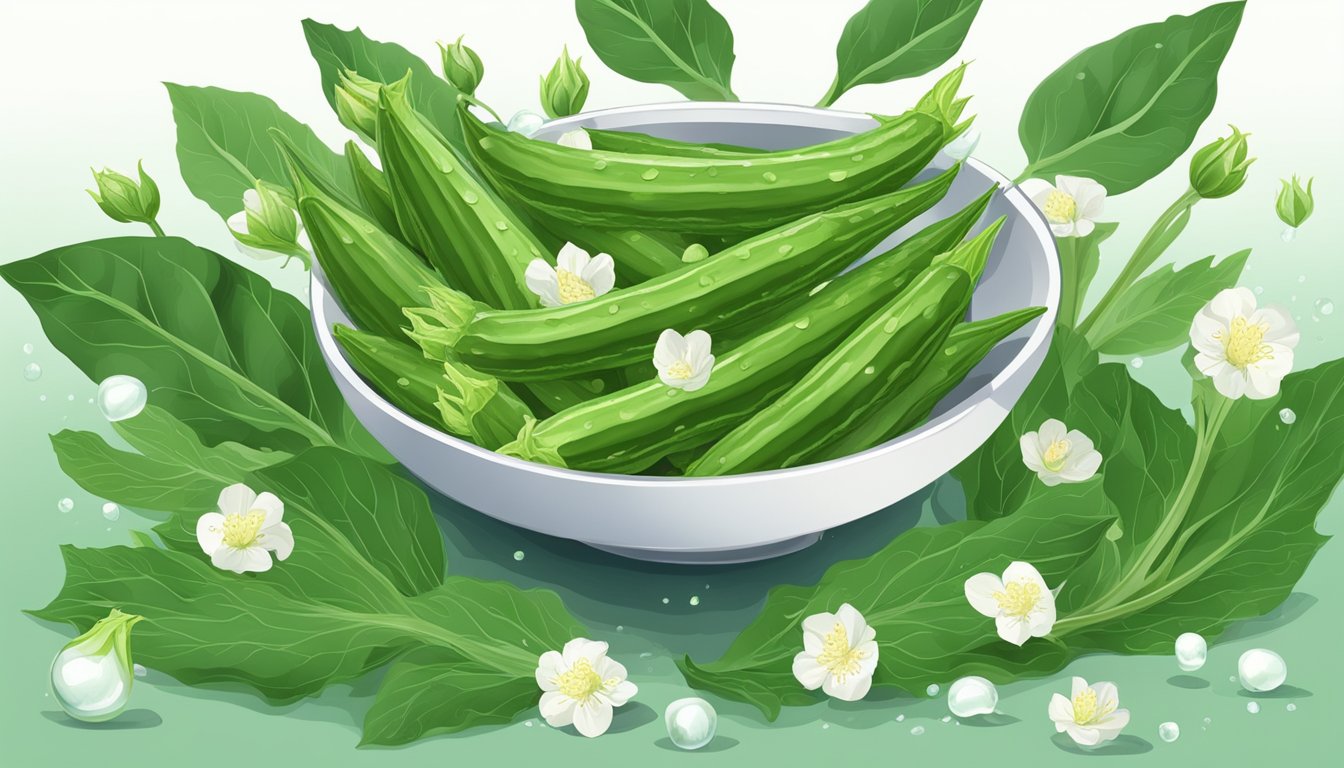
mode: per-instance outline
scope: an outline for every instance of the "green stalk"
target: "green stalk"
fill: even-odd
[[[164,231],[154,218],[146,222],[156,237],[167,237]]]
[[[1085,335],[1092,329],[1108,308],[1118,300],[1157,260],[1182,232],[1188,222],[1191,209],[1202,198],[1190,187],[1162,213],[1150,228],[1119,275],[1087,317],[1078,326],[1078,330]],[[1089,338],[1088,342],[1096,343],[1094,339]]]
[[[1056,238],[1061,268],[1062,288],[1057,323],[1072,328],[1077,325],[1079,313],[1083,299],[1081,281],[1082,272],[1078,263],[1077,242],[1079,238]]]
[[[825,108],[831,106],[842,94],[839,81],[839,74],[838,71],[824,96],[819,101],[816,106],[820,108]]]

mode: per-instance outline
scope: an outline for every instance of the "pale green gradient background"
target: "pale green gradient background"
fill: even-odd
[[[100,728],[72,728],[47,693],[47,666],[65,636],[18,613],[50,600],[61,580],[58,543],[98,546],[127,542],[127,530],[151,524],[129,511],[107,523],[94,499],[61,475],[45,436],[64,427],[108,431],[90,400],[96,388],[48,345],[27,306],[5,285],[0,293],[0,475],[5,518],[0,543],[0,657],[4,670],[0,752],[11,765],[165,765],[548,764],[778,764],[932,761],[949,764],[1036,765],[1076,762],[1056,744],[1045,710],[1051,691],[1068,689],[1067,675],[1003,687],[1004,722],[994,727],[943,724],[944,701],[883,694],[867,702],[794,709],[769,726],[746,706],[716,700],[722,717],[714,753],[690,755],[668,752],[660,715],[668,701],[689,694],[671,660],[682,651],[712,659],[756,610],[770,584],[813,581],[830,562],[867,553],[930,512],[920,498],[833,534],[805,553],[767,564],[701,571],[634,564],[502,526],[440,502],[454,571],[553,586],[628,667],[641,688],[637,703],[619,711],[612,732],[594,742],[527,722],[431,740],[403,750],[354,750],[371,685],[337,686],[314,700],[274,709],[247,693],[194,691],[154,673],[136,686],[130,715]],[[90,164],[130,170],[141,156],[162,188],[164,228],[236,258],[220,220],[187,192],[176,173],[174,130],[161,80],[265,92],[335,145],[345,137],[322,97],[298,22],[309,14],[435,56],[434,40],[465,34],[487,63],[480,95],[505,113],[536,106],[536,80],[567,42],[593,77],[589,108],[678,99],[673,91],[616,77],[590,55],[569,2],[383,2],[372,3],[7,2],[0,12],[0,71],[5,71],[0,262],[14,260],[66,243],[140,231],[105,219],[84,193]],[[1247,188],[1232,199],[1202,203],[1172,255],[1180,261],[1254,247],[1244,285],[1264,287],[1263,300],[1289,305],[1303,327],[1300,366],[1341,355],[1341,312],[1314,322],[1310,306],[1319,297],[1344,298],[1339,193],[1343,11],[1338,2],[1252,0],[1236,44],[1222,71],[1218,104],[1197,142],[1211,140],[1229,121],[1250,132],[1256,162]],[[1314,561],[1281,615],[1241,626],[1211,651],[1204,690],[1177,687],[1172,658],[1093,656],[1075,663],[1068,672],[1116,682],[1133,719],[1123,748],[1156,765],[1324,764],[1343,712],[1344,664],[1339,646],[1344,552],[1332,541]],[[987,1],[962,53],[976,60],[966,79],[984,138],[977,155],[1012,176],[1025,163],[1014,130],[1023,100],[1040,78],[1079,49],[1133,25],[1200,8],[1204,2]],[[859,0],[821,3],[713,0],[735,28],[737,57],[733,87],[746,99],[811,103],[832,78],[834,39]],[[1123,223],[1105,254],[1101,278],[1112,276],[1145,227],[1185,186],[1185,160],[1140,190],[1107,203],[1107,216]],[[1288,698],[1265,697],[1255,717],[1229,678],[1241,650],[1269,646],[1288,659]],[[1319,208],[1296,242],[1284,244],[1272,206],[1279,175],[1316,174]],[[928,76],[908,83],[863,87],[841,99],[840,108],[896,112],[931,82]],[[1147,361],[1134,375],[1175,405],[1188,387],[1174,354]],[[302,273],[268,264],[261,270],[285,287],[302,294]],[[1326,535],[1338,531],[1344,511],[1338,492],[1318,524]],[[1172,745],[1156,739],[1158,723],[1178,721],[1184,734]],[[40,381],[24,381],[20,369],[31,360],[44,366]],[[56,511],[62,496],[76,500],[72,513]]]

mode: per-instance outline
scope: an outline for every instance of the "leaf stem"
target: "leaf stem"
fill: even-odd
[[[506,123],[496,111],[492,109],[489,105],[472,95],[460,93],[460,98],[472,105],[482,108],[495,118],[495,120],[501,123]]]
[[[837,73],[825,94],[816,105],[819,108],[825,108],[831,106],[843,93],[843,89],[841,89],[839,79],[839,73]]]
[[[1078,237],[1056,238],[1061,269],[1062,287],[1057,323],[1071,328],[1076,326],[1082,301],[1080,280],[1082,272],[1078,263],[1077,243]]]
[[[1193,188],[1189,188],[1162,213],[1144,236],[1119,275],[1087,317],[1077,326],[1079,331],[1085,335],[1092,331],[1101,317],[1157,260],[1167,250],[1184,228],[1189,219],[1190,211],[1200,198]],[[1089,338],[1089,342],[1095,343],[1095,339]]]
[[[156,237],[167,237],[164,231],[154,218],[146,222]]]

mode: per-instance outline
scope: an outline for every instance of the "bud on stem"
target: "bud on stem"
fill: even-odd
[[[549,73],[541,79],[540,98],[542,106],[547,115],[553,118],[563,117],[575,114],[582,110],[588,93],[590,82],[581,67],[581,60],[575,60],[570,57],[566,46]]]
[[[1308,219],[1314,210],[1314,199],[1312,191],[1312,185],[1315,179],[1308,179],[1305,189],[1295,174],[1290,180],[1281,180],[1282,187],[1279,193],[1276,203],[1276,211],[1280,219],[1290,227],[1297,228]]]
[[[160,204],[158,185],[144,172],[142,160],[137,166],[139,179],[138,183],[126,176],[106,168],[101,171],[92,171],[98,191],[87,190],[94,201],[106,215],[116,221],[126,223],[135,222],[147,224],[158,237],[164,235],[156,220]]]
[[[440,44],[443,74],[444,78],[462,93],[469,96],[474,94],[483,77],[483,65],[479,56],[469,47],[462,43],[463,37],[459,36],[456,42],[446,45]]]
[[[1191,161],[1189,176],[1191,186],[1201,198],[1211,199],[1225,197],[1235,192],[1244,185],[1248,168],[1255,158],[1248,158],[1247,134],[1242,133],[1234,126],[1229,126],[1232,131],[1232,136],[1219,138],[1197,151]]]

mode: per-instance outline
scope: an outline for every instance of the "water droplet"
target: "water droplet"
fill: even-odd
[[[1334,306],[1332,301],[1326,298],[1320,298],[1315,301],[1314,305],[1316,313],[1323,317],[1332,315],[1334,310]]]
[[[776,251],[781,255],[786,255],[790,253],[794,248],[793,244],[786,243],[780,245]]]
[[[545,122],[545,118],[538,113],[528,110],[519,110],[508,120],[507,129],[525,136],[529,136],[536,132]]]
[[[609,314],[617,314],[619,311],[619,305],[615,304],[611,304],[608,309]]]
[[[147,676],[147,671],[146,667],[137,663],[133,665],[133,670],[134,676],[138,678],[142,678]]]
[[[664,596],[661,600],[662,604],[666,605],[670,602],[669,598],[665,597]]]
[[[1212,722],[1212,718],[1207,716],[1202,719],[1205,726],[1209,725]]]
[[[1281,240],[1284,242],[1291,242],[1295,240],[1297,233],[1297,228],[1290,226],[1284,229],[1281,234]]]
[[[692,697],[676,700],[667,706],[664,718],[669,738],[676,747],[686,750],[695,750],[705,746],[713,740],[717,725],[717,715],[713,706],[704,699]]]
[[[104,518],[110,521],[116,521],[120,515],[120,507],[116,504],[112,502],[107,502],[102,505],[102,514]]]
[[[1136,369],[1141,368],[1144,364],[1144,358],[1140,357],[1134,357],[1130,362],[1131,366]]]
[[[1275,652],[1265,649],[1251,649],[1242,654],[1238,661],[1238,675],[1241,685],[1246,689],[1253,692],[1265,692],[1274,690],[1284,683],[1287,673],[1286,662]]]
[[[700,603],[700,599],[698,595],[694,595],[689,598],[689,604],[692,606],[698,606]]]
[[[1288,702],[1288,706],[1283,708],[1291,712],[1297,712],[1297,705],[1291,702]]]
[[[348,245],[353,244],[353,239],[350,235],[342,232],[339,236],[339,240],[344,244]]]
[[[762,174],[762,179],[767,183],[774,183],[779,179],[775,173],[767,171]]]
[[[396,379],[396,383],[401,387],[405,387],[409,386],[409,379],[405,377],[400,377]]]
[[[42,402],[46,402],[48,398],[47,399],[47,395],[43,394],[39,396],[39,401]]]
[[[823,730],[826,730],[830,728],[830,723],[827,723],[823,722],[821,726]]]
[[[712,285],[716,280],[711,275],[705,274],[700,277],[698,281],[701,286],[707,287]]]
[[[1207,658],[1207,642],[1202,636],[1196,633],[1187,632],[1178,636],[1175,642],[1175,654],[1178,666],[1183,671],[1195,671],[1203,667]]]
[[[34,350],[33,344],[29,343],[25,343],[22,348],[23,352],[26,354],[32,354]]]
[[[593,164],[594,169],[600,171],[606,169],[608,164],[606,160],[600,159],[596,159]]]
[[[451,174],[454,170],[451,163],[448,159],[444,159],[440,161],[438,168],[441,172],[445,174]]]
[[[948,709],[956,716],[962,718],[993,713],[998,702],[998,693],[994,684],[985,678],[977,676],[969,676],[958,679],[948,689]]]
[[[590,420],[584,422],[582,426],[586,430],[591,430],[593,427],[593,422]]]
[[[903,722],[905,719],[905,715],[903,714],[899,714],[896,718],[896,722]]]
[[[828,178],[834,182],[840,182],[847,178],[847,172],[843,170],[836,170],[828,173]]]
[[[1086,77],[1086,73],[1082,72],[1078,72],[1075,76],[1077,80],[1084,80]]]
[[[115,422],[133,418],[143,410],[147,401],[147,392],[144,384],[137,378],[126,375],[114,375],[106,378],[99,385],[97,396],[98,406],[105,418],[110,422]]]
[[[616,627],[616,631],[621,632],[625,629],[624,628],[623,625],[617,625]]]
[[[977,148],[982,136],[981,132],[974,128],[969,128],[946,145],[943,150],[944,154],[953,159],[959,161],[967,159]]]
[[[505,231],[509,229],[509,226],[507,222],[503,220],[499,220],[495,222],[495,228],[500,231]]]
[[[912,727],[910,731],[911,735],[918,736],[925,734],[925,729],[923,726],[917,725]]]
[[[875,366],[870,365],[863,368],[863,373],[867,375],[871,375],[875,373],[876,369]]]
[[[659,174],[658,168],[648,168],[641,174],[641,178],[645,180],[652,180],[657,178]]]
[[[465,202],[470,205],[473,205],[477,203],[479,199],[478,195],[474,191],[468,190],[463,193],[462,197]]]
[[[1246,708],[1247,712],[1251,714],[1258,714],[1260,711],[1260,706],[1258,702],[1254,701],[1247,703]]]
[[[926,694],[931,697],[937,696],[941,690],[939,685],[935,683],[927,686],[926,690]]]
[[[59,500],[57,505],[59,510],[63,513],[69,513],[74,507],[74,503],[72,499],[68,497]]]
[[[1168,721],[1159,725],[1158,730],[1159,738],[1163,741],[1169,743],[1174,742],[1180,737],[1180,730],[1178,724]]]
[[[1286,425],[1292,425],[1296,420],[1296,414],[1291,408],[1284,408],[1279,411],[1279,417],[1282,423]]]
[[[807,329],[810,324],[810,318],[805,317],[798,320],[794,323],[794,327],[800,329]]]
[[[626,421],[633,419],[636,415],[635,411],[625,410],[618,411],[618,416],[621,420]]]
[[[710,166],[707,170],[707,175],[712,176],[718,176],[718,169],[714,166]]]
[[[524,560],[525,556],[525,552],[521,550],[518,550],[513,553],[513,559],[516,561],[520,561]]]
[[[134,674],[121,660],[115,651],[93,655],[84,643],[75,641],[57,655],[51,670],[51,685],[56,701],[72,717],[85,722],[102,722],[113,718],[122,712],[128,702]]]
[[[42,374],[42,368],[37,362],[30,362],[24,366],[23,371],[24,378],[29,381],[34,381],[40,378]]]

